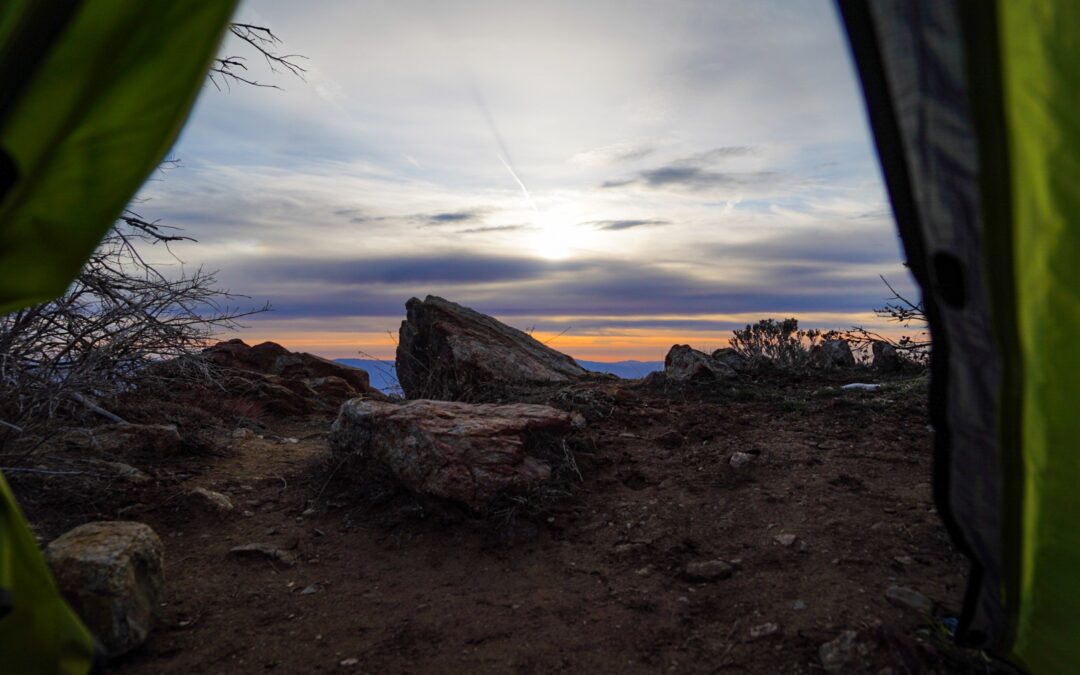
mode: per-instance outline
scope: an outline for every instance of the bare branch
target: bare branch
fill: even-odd
[[[282,42],[269,28],[245,23],[232,23],[230,27],[230,33],[257,51],[273,74],[288,74],[304,80],[306,69],[297,62],[307,57],[296,54],[282,54],[277,51]],[[220,90],[222,84],[229,88],[232,82],[236,82],[257,87],[281,89],[278,85],[262,83],[248,75],[249,70],[244,56],[228,55],[217,59],[210,70],[209,77],[213,85]]]

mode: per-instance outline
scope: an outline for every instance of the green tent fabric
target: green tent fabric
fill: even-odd
[[[60,295],[150,172],[158,165],[178,134],[201,87],[236,4],[233,0],[188,0],[184,2],[147,2],[143,0],[6,0],[0,6],[0,314]],[[0,476],[0,672],[84,674],[93,666],[94,642],[90,635],[60,597],[33,538],[2,476]]]
[[[989,167],[988,203],[1012,220],[1001,223],[1013,251],[1013,280],[1019,368],[1018,455],[1014,461],[1017,486],[1012,497],[1015,510],[1016,578],[1011,581],[1013,655],[1034,672],[1066,672],[1080,667],[1080,535],[1075,518],[1080,475],[1080,417],[1075,409],[1080,397],[1080,353],[1074,345],[1080,328],[1080,47],[1080,5],[1074,2],[999,1],[996,25],[1001,57],[1001,124],[986,133],[985,142],[1004,148],[1006,161]]]
[[[203,82],[236,3],[230,0],[196,0],[181,2],[151,2],[127,0],[66,0],[45,3],[34,0],[7,0],[0,5],[0,267],[0,313],[60,295],[146,177],[158,165],[176,137]]]
[[[970,557],[973,565],[958,638],[963,642],[991,650],[1032,673],[1075,673],[1080,657],[1080,535],[1072,518],[1080,479],[1080,418],[1073,409],[1080,398],[1080,353],[1072,344],[1080,328],[1080,116],[1080,6],[1071,0],[1000,0],[981,2],[953,0],[840,0],[888,187],[912,271],[922,287],[934,342],[931,402],[936,436],[935,497],[957,547]]]
[[[68,675],[86,673],[95,662],[95,647],[93,638],[59,595],[33,537],[16,505],[4,478],[0,474],[0,673],[53,673]]]

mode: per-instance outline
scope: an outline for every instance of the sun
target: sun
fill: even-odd
[[[586,231],[579,226],[584,220],[579,210],[571,207],[558,207],[552,209],[538,210],[533,219],[533,230],[529,246],[535,255],[548,260],[563,260],[571,257],[576,249],[581,249]]]

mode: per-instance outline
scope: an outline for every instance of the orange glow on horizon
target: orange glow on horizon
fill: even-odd
[[[729,345],[731,330],[680,330],[640,328],[614,328],[586,334],[575,334],[572,329],[564,333],[556,331],[536,331],[531,333],[536,339],[552,348],[580,359],[595,361],[661,361],[673,344],[688,344],[696,349],[708,352]],[[396,348],[397,332],[379,331],[335,331],[315,330],[282,322],[277,326],[250,327],[221,338],[239,337],[251,345],[271,340],[291,350],[309,352],[328,358],[348,358],[393,360]],[[853,325],[861,323],[869,329],[894,339],[903,334],[913,334],[919,331],[899,328],[894,324],[865,321],[866,315],[827,315],[800,317],[800,323],[808,327],[818,325]],[[725,319],[747,323],[753,320],[725,316]],[[567,325],[573,325],[572,318],[567,317]]]

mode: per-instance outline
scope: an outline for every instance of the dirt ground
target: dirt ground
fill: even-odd
[[[236,440],[223,430],[220,451],[143,468],[156,479],[144,486],[115,483],[87,497],[75,477],[12,473],[9,479],[42,542],[82,522],[107,519],[141,520],[153,526],[165,544],[167,596],[163,622],[143,646],[114,665],[117,673],[353,672],[358,673],[660,673],[821,673],[818,647],[850,628],[867,641],[874,673],[961,672],[936,646],[941,627],[927,614],[890,604],[884,593],[893,584],[912,588],[933,599],[938,619],[958,615],[967,565],[951,546],[930,498],[931,434],[926,421],[925,378],[895,380],[877,392],[841,392],[836,385],[862,376],[779,377],[734,385],[662,389],[623,381],[594,382],[563,398],[589,408],[589,425],[575,444],[580,476],[568,484],[570,494],[540,513],[477,521],[431,512],[401,493],[377,494],[328,460],[326,417],[269,422],[262,436]],[[229,548],[253,542],[272,544],[297,556],[296,566],[231,558]],[[224,517],[198,509],[181,496],[197,485],[226,493],[238,508]],[[699,583],[685,578],[688,563],[725,560],[736,568],[731,578]],[[734,452],[748,452],[751,461],[735,469],[729,460]]]

